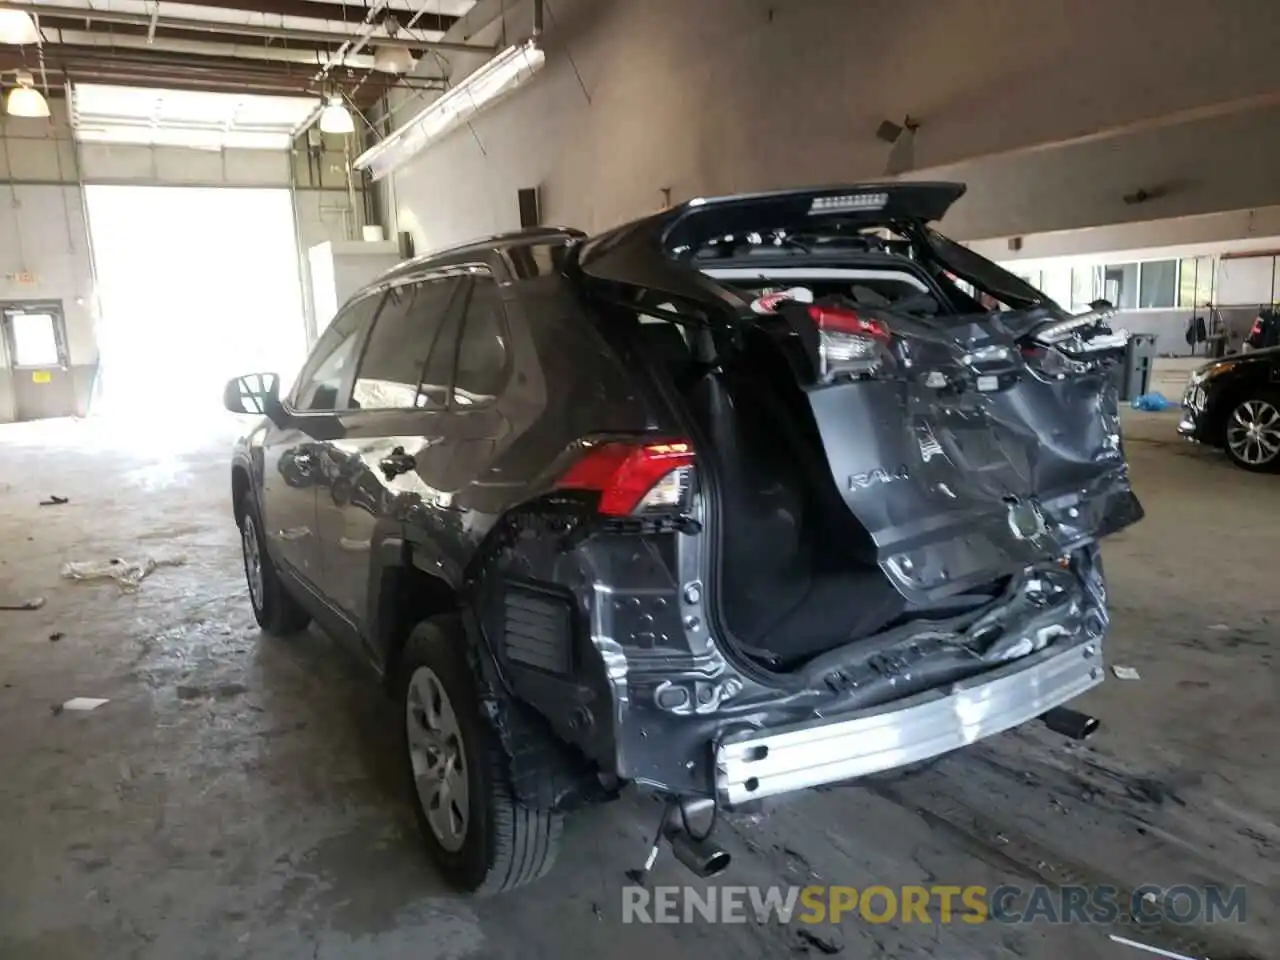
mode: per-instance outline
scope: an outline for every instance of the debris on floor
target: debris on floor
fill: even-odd
[[[1138,396],[1131,401],[1132,409],[1149,412],[1160,412],[1171,409],[1177,405],[1161,393],[1157,391]]]
[[[39,506],[43,506],[64,505],[68,503],[70,498],[56,495],[51,495],[48,499],[39,501]]]
[[[810,947],[816,948],[819,953],[826,955],[835,955],[841,953],[844,946],[837,932],[833,930],[829,933],[817,933],[806,928],[801,928],[796,932],[799,940],[793,952],[808,953]]]
[[[6,603],[0,604],[0,610],[11,611],[28,611],[40,609],[45,603],[45,597],[34,597],[14,604]]]
[[[1140,674],[1138,670],[1129,666],[1117,665],[1112,665],[1112,673],[1120,680],[1140,680]]]
[[[94,710],[110,701],[106,698],[80,697],[74,697],[55,707],[55,714],[64,711],[86,712]]]
[[[64,638],[65,634],[60,631],[56,631],[49,634],[48,639],[51,642],[58,642]]]
[[[136,589],[140,582],[161,566],[178,566],[186,563],[185,557],[158,559],[147,557],[137,561],[129,561],[119,558],[104,560],[69,562],[63,565],[60,575],[66,579],[81,580],[115,579],[125,591]]]

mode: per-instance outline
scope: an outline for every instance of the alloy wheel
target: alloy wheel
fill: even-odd
[[[246,577],[253,606],[256,611],[261,611],[263,602],[263,577],[262,562],[256,528],[252,514],[247,511],[242,519],[241,529],[242,533],[242,547]]]
[[[1256,399],[1243,402],[1234,411],[1227,425],[1227,443],[1232,452],[1241,462],[1254,466],[1261,466],[1271,462],[1280,452],[1280,412],[1269,402]]]
[[[447,852],[456,853],[466,840],[469,818],[469,792],[466,754],[455,711],[437,674],[428,667],[418,667],[410,678],[406,703],[406,724],[408,747],[418,799],[434,837]]]

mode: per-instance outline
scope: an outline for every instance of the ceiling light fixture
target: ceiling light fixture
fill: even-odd
[[[320,115],[319,128],[324,133],[339,135],[350,135],[356,130],[353,118],[350,112],[343,102],[341,95],[335,94],[330,96]]]
[[[545,64],[545,55],[534,38],[508,48],[483,65],[355,160],[354,166],[359,169],[367,169],[374,180],[381,179],[429,145],[463,124],[480,111],[527,81]]]
[[[403,74],[409,72],[415,65],[414,59],[407,48],[399,46],[374,46],[374,70],[395,74]]]
[[[36,44],[40,43],[40,35],[34,20],[30,14],[17,10],[5,8],[0,8],[0,43],[15,45]]]
[[[6,98],[6,112],[11,116],[23,118],[46,118],[50,116],[50,108],[44,96],[34,88],[32,75],[26,71],[20,70],[16,72],[17,86],[10,90]]]

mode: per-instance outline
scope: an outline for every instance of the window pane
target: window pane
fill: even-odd
[[[333,348],[315,370],[300,392],[297,408],[303,411],[313,411],[336,410],[339,405],[339,396],[343,380],[353,362],[360,331],[354,329]]]
[[[1210,304],[1214,302],[1215,290],[1215,277],[1216,263],[1213,257],[1209,256],[1197,257],[1196,290],[1195,298],[1198,305]]]
[[[409,409],[417,407],[443,407],[447,396],[447,382],[443,392],[424,382],[424,371],[435,346],[457,282],[453,279],[425,281],[398,287],[389,291],[383,308],[378,317],[363,356],[353,390],[353,405],[365,409]]]
[[[1157,308],[1172,307],[1175,301],[1176,291],[1176,261],[1152,261],[1141,264],[1141,284],[1139,306],[1143,308]]]
[[[491,279],[477,278],[469,301],[458,354],[458,363],[454,389],[454,401],[459,407],[490,401],[498,395],[505,384],[507,369],[507,354],[501,304],[497,286]]]
[[[1063,266],[1045,269],[1042,275],[1043,285],[1040,290],[1057,304],[1069,304],[1071,300],[1071,268]]]
[[[14,364],[20,366],[58,366],[59,360],[54,317],[48,314],[22,313],[11,313],[10,318],[13,330]]]
[[[1095,285],[1095,267],[1076,267],[1071,270],[1072,281],[1071,312],[1083,312],[1089,309],[1090,304],[1097,299]]]
[[[1120,309],[1133,309],[1137,307],[1138,267],[1136,263],[1107,265],[1104,269],[1103,290],[1102,296]]]
[[[1197,306],[1197,258],[1189,258],[1179,261],[1178,291],[1177,306],[1191,308]]]
[[[316,411],[333,410],[345,405],[345,397],[339,396],[356,360],[356,348],[367,323],[376,312],[381,298],[377,296],[367,296],[349,305],[336,317],[320,339],[299,380],[294,407],[301,411]]]

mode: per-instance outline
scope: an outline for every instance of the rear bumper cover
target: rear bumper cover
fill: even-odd
[[[1087,639],[1063,648],[1059,643],[999,669],[885,705],[842,716],[727,737],[715,748],[715,789],[720,802],[734,804],[870,774],[925,760],[1019,725],[1103,682],[1099,641]]]

